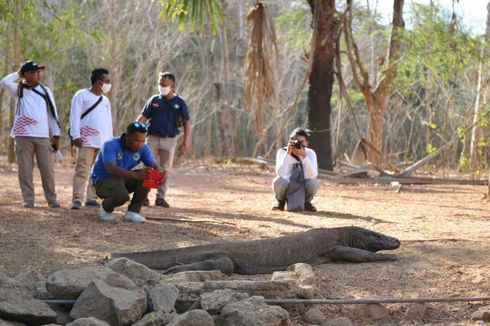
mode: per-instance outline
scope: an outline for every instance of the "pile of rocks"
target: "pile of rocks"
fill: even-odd
[[[217,271],[197,272],[185,272],[172,275],[162,275],[140,264],[124,258],[110,260],[105,266],[85,267],[77,269],[57,271],[46,278],[38,272],[30,270],[23,273],[14,278],[0,276],[0,325],[37,325],[54,324],[75,326],[82,325],[203,325],[291,325],[288,312],[280,307],[267,305],[263,298],[287,297],[312,298],[315,294],[314,275],[310,266],[305,264],[297,264],[292,266],[285,272],[274,273],[270,281],[227,280],[227,276]]]

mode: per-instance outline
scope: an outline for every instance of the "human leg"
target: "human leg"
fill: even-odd
[[[35,152],[37,164],[40,172],[44,194],[49,206],[54,207],[59,207],[59,203],[57,201],[57,195],[55,190],[54,169],[53,159],[51,155],[50,146],[50,142],[48,138],[35,138]]]
[[[35,202],[35,195],[33,181],[34,153],[34,143],[31,137],[21,137],[17,136],[15,139],[15,148],[18,167],[18,175],[19,183],[21,190],[23,198],[24,206],[29,207],[33,207]]]

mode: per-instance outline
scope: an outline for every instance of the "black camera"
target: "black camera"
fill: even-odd
[[[293,146],[298,149],[302,149],[302,142],[297,139],[296,139],[294,140],[293,141]]]

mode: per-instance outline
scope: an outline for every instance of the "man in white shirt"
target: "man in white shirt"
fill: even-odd
[[[110,101],[102,94],[110,92],[111,84],[108,70],[101,68],[93,70],[91,74],[91,88],[79,90],[74,96],[72,100],[70,116],[70,136],[72,140],[72,146],[78,147],[78,153],[77,160],[73,182],[73,193],[71,209],[80,209],[84,198],[84,193],[86,188],[86,197],[85,206],[90,207],[99,207],[97,200],[97,196],[91,182],[87,182],[90,169],[100,149],[105,142],[113,138],[113,128]]]
[[[34,207],[35,201],[35,194],[33,180],[34,156],[40,171],[44,193],[49,206],[53,208],[60,207],[55,190],[53,162],[50,152],[58,150],[60,131],[56,106],[53,95],[50,89],[40,83],[41,77],[41,72],[45,67],[32,61],[27,61],[22,66],[20,70],[5,77],[0,81],[0,85],[12,96],[17,100],[17,107],[13,126],[10,135],[15,138],[15,146],[18,168],[19,182],[23,198],[24,207]],[[52,136],[50,140],[50,131]]]
[[[292,131],[287,147],[279,149],[276,155],[276,176],[272,184],[273,191],[278,202],[272,209],[275,210],[284,210],[287,198],[287,193],[293,168],[301,164],[304,175],[305,200],[304,209],[308,211],[317,211],[311,202],[319,187],[319,182],[316,178],[318,174],[317,156],[314,150],[307,148],[308,144],[309,133],[305,130],[298,127]]]

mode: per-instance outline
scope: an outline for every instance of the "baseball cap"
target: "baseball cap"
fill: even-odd
[[[40,65],[37,63],[31,60],[30,60],[28,61],[27,61],[22,65],[21,70],[22,73],[36,71],[41,69],[45,69],[45,67],[44,65]]]

